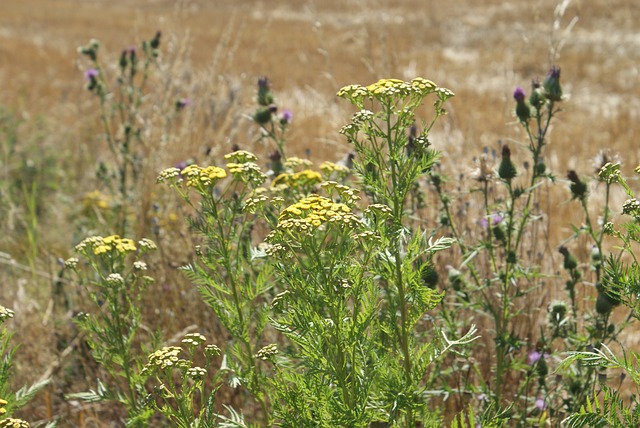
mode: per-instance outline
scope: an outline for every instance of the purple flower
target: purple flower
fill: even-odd
[[[293,113],[289,110],[284,110],[281,115],[280,122],[283,125],[291,123],[293,117]]]
[[[528,354],[528,360],[530,365],[532,365],[534,364],[542,358],[543,354],[540,352],[536,350],[532,351]]]
[[[90,81],[94,80],[95,79],[99,76],[99,72],[97,69],[93,68],[92,68],[84,71],[84,76],[85,80]]]
[[[498,224],[503,220],[503,216],[498,213],[494,213],[490,215],[491,225],[492,226],[494,226]],[[480,223],[483,228],[485,228],[489,226],[489,221],[486,217],[482,217],[484,218],[480,219]]]
[[[546,404],[544,398],[540,397],[538,397],[535,402],[535,407],[541,411],[542,411],[546,408]]]
[[[183,98],[175,102],[176,110],[178,110],[178,111],[190,106],[193,104],[191,99],[187,98]]]
[[[528,361],[530,365],[534,365],[537,362],[542,358],[547,359],[550,355],[547,353],[543,353],[537,350],[534,350],[528,353]]]
[[[521,87],[516,87],[513,93],[513,95],[514,99],[518,102],[520,102],[524,101],[526,95],[524,89]]]

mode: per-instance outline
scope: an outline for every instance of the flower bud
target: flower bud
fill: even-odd
[[[530,109],[525,100],[525,92],[523,88],[517,87],[514,91],[513,96],[516,101],[516,114],[519,120],[524,123],[528,121],[530,117]]]
[[[560,83],[560,68],[553,66],[549,71],[543,83],[543,85],[547,98],[552,101],[562,101],[563,95],[562,89]]]
[[[529,98],[530,105],[539,110],[544,105],[546,101],[545,90],[540,85],[539,81],[533,79],[532,84],[532,92]]]
[[[563,267],[568,270],[572,270],[577,268],[578,263],[576,259],[569,251],[566,247],[562,246],[558,250],[564,257]]]
[[[509,148],[505,145],[502,149],[502,160],[500,164],[498,169],[498,173],[499,177],[505,180],[509,181],[517,175],[517,171],[515,166],[510,157],[511,153]]]
[[[153,49],[158,49],[160,42],[161,35],[161,31],[157,31],[154,37],[150,42],[150,47]]]
[[[572,199],[579,199],[581,200],[585,198],[587,194],[587,184],[580,180],[577,174],[574,170],[570,170],[567,175],[567,177],[571,182],[570,186],[570,190],[572,194]]]
[[[258,87],[257,100],[258,104],[264,106],[268,106],[275,101],[274,97],[270,89],[269,81],[266,77],[262,77],[258,79]]]
[[[260,125],[264,125],[270,122],[271,121],[272,113],[270,109],[266,107],[261,107],[256,110],[256,111],[253,116],[253,120]]]
[[[603,315],[610,313],[613,308],[613,302],[608,298],[606,294],[602,293],[598,293],[595,305],[596,312]]]

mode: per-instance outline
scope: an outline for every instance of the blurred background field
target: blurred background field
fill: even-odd
[[[442,153],[442,172],[464,187],[475,160],[485,149],[498,151],[500,141],[516,146],[524,138],[514,116],[513,87],[523,86],[528,92],[532,78],[542,78],[551,65],[561,66],[566,99],[545,153],[547,166],[562,181],[570,168],[587,178],[594,176],[594,158],[604,148],[620,153],[627,176],[640,161],[640,32],[640,4],[632,0],[521,1],[317,0],[214,1],[122,0],[25,0],[0,3],[0,197],[0,304],[16,310],[14,342],[22,344],[16,355],[16,387],[52,373],[55,382],[28,408],[31,421],[65,413],[77,426],[91,426],[91,412],[63,401],[60,395],[83,388],[82,378],[90,384],[96,372],[74,342],[73,329],[65,312],[82,299],[64,285],[59,263],[88,232],[109,234],[100,203],[108,204],[100,190],[95,167],[110,155],[101,133],[97,100],[85,90],[82,61],[76,49],[94,37],[101,42],[101,61],[114,76],[120,51],[162,32],[160,67],[153,71],[143,114],[145,165],[136,234],[148,234],[156,223],[163,232],[151,237],[163,244],[155,292],[146,309],[168,337],[185,329],[215,331],[213,316],[198,303],[198,295],[174,268],[188,261],[192,242],[184,227],[180,209],[164,200],[154,178],[161,169],[189,159],[204,163],[230,151],[233,145],[262,154],[274,149],[255,143],[257,132],[251,120],[257,78],[268,75],[280,106],[294,112],[287,145],[289,154],[320,161],[340,159],[350,150],[337,130],[350,119],[352,108],[334,95],[340,87],[351,83],[368,84],[384,77],[407,79],[422,76],[456,92],[447,117],[440,121],[430,140]],[[560,270],[557,246],[571,234],[569,226],[582,220],[563,185],[545,192],[547,272]],[[189,98],[193,104],[170,122],[165,115],[180,98]],[[588,257],[589,248],[572,247],[578,257]],[[459,210],[471,213],[478,209],[458,201]],[[436,225],[436,217],[424,219],[428,227]]]

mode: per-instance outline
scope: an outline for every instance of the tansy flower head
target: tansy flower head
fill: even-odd
[[[0,323],[1,323],[10,318],[14,318],[14,311],[10,309],[3,307],[5,306],[0,305]]]
[[[267,179],[266,175],[261,172],[260,167],[256,163],[247,161],[243,163],[239,163],[231,162],[226,164],[227,168],[235,180],[241,181],[244,183],[250,183],[256,185],[262,184]]]
[[[255,162],[257,161],[257,157],[253,154],[247,151],[243,150],[237,150],[224,156],[227,161],[238,163]]]
[[[181,177],[180,169],[176,167],[172,167],[166,169],[162,171],[158,177],[157,176],[156,182],[161,183],[174,183],[180,181],[182,176]]]
[[[613,163],[609,162],[602,166],[599,172],[599,176],[600,180],[606,182],[610,184],[614,183],[619,182],[621,177],[620,168],[620,163]]]
[[[310,160],[297,157],[288,157],[284,163],[284,167],[290,170],[294,170],[298,168],[298,167],[307,168],[311,167],[313,164]]]
[[[8,418],[0,421],[0,428],[29,428],[30,424],[27,422],[21,419],[12,418]]]
[[[182,341],[182,343],[186,344],[190,346],[198,346],[206,341],[206,340],[205,336],[199,333],[191,333],[186,335]]]
[[[192,367],[188,369],[187,370],[187,376],[188,376],[194,380],[198,381],[203,379],[206,375],[207,373],[206,369],[199,367]]]
[[[186,183],[188,187],[193,187],[202,191],[209,187],[214,185],[221,179],[225,178],[227,174],[225,170],[219,167],[214,166],[202,167],[194,164],[186,167],[180,172],[186,179]]]
[[[269,344],[258,351],[255,357],[264,361],[271,360],[278,352],[277,345],[275,344]]]
[[[181,347],[171,346],[169,347],[164,347],[161,349],[156,351],[148,356],[148,362],[145,367],[149,369],[159,368],[164,369],[172,366],[176,366],[179,360],[180,360],[179,355],[182,351]]]

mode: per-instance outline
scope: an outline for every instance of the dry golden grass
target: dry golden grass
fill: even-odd
[[[99,129],[96,100],[84,90],[77,47],[94,38],[101,40],[103,59],[115,62],[121,49],[163,30],[161,68],[152,84],[150,103],[143,117],[153,126],[144,141],[149,167],[142,181],[151,191],[140,203],[141,226],[153,200],[155,171],[188,158],[202,160],[208,147],[214,155],[229,151],[232,144],[266,153],[269,149],[255,146],[256,130],[245,116],[251,112],[256,77],[269,76],[281,107],[291,109],[295,114],[289,140],[291,154],[304,156],[307,149],[315,160],[336,160],[349,150],[336,130],[351,116],[351,108],[334,95],[343,84],[372,82],[382,77],[427,77],[457,93],[445,118],[433,133],[432,142],[443,152],[442,171],[452,178],[468,172],[485,146],[496,150],[498,139],[515,146],[523,137],[513,117],[512,89],[519,84],[527,89],[531,78],[542,77],[551,63],[561,66],[565,92],[571,95],[553,130],[546,152],[546,163],[561,179],[569,168],[584,176],[593,175],[592,157],[604,147],[623,154],[626,174],[639,163],[640,105],[640,37],[637,32],[640,8],[634,0],[575,0],[560,14],[555,0],[517,1],[504,0],[432,2],[416,0],[276,0],[262,1],[232,0],[200,1],[138,0],[87,1],[69,0],[22,0],[2,3],[0,18],[0,106],[14,109],[29,125],[20,128],[18,150],[28,156],[27,145],[40,147],[38,153],[56,153],[61,159],[61,172],[52,178],[73,193],[48,199],[47,216],[39,221],[35,276],[15,267],[1,270],[0,299],[22,316],[15,319],[15,342],[23,344],[17,356],[17,384],[36,379],[56,364],[56,353],[68,349],[71,326],[57,324],[54,287],[58,257],[66,257],[71,246],[81,238],[68,222],[83,193],[95,188],[94,163],[108,154]],[[159,273],[166,305],[152,310],[160,325],[175,325],[175,332],[192,325],[213,326],[212,315],[189,306],[197,297],[172,270],[190,257],[180,251],[191,247],[188,235],[175,233],[185,242],[173,242],[161,260],[167,268]],[[535,247],[547,255],[547,269],[559,270],[556,246],[571,234],[568,225],[582,220],[563,186],[555,186],[544,195],[542,210],[548,214],[542,233],[549,238]],[[59,393],[68,386],[60,379],[32,408],[32,420],[67,412],[71,426],[102,426],[82,418],[91,413],[61,407]],[[0,251],[10,253],[20,266],[29,266],[22,224],[4,225]],[[162,115],[178,97],[192,97],[195,106],[169,125]],[[471,217],[479,208],[458,202],[461,212]],[[74,367],[91,380],[96,367]],[[584,259],[589,249],[576,246],[574,251]],[[33,124],[41,117],[41,130],[34,132]],[[540,308],[551,293],[539,295]],[[166,202],[167,220],[175,208]]]

